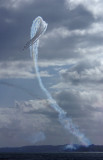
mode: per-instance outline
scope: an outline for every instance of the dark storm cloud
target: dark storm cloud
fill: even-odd
[[[0,30],[0,43],[2,44],[0,48],[0,59],[14,59],[29,58],[29,53],[28,55],[29,50],[25,51],[25,55],[22,51],[22,49],[25,44],[29,39],[31,23],[32,23],[33,19],[39,15],[42,16],[49,25],[48,26],[47,33],[52,31],[51,30],[58,27],[64,26],[70,29],[70,30],[88,28],[90,24],[94,21],[93,17],[91,13],[81,6],[77,7],[74,11],[70,11],[66,12],[65,9],[63,0],[58,1],[58,0],[49,1],[45,0],[41,1],[35,1],[30,4],[26,3],[21,3],[21,7],[18,7],[18,9],[4,7],[6,4],[5,2],[4,6],[0,8],[0,19],[1,23]],[[59,58],[66,58],[70,56],[71,58],[71,52],[73,52],[73,49],[76,45],[78,37],[77,38],[73,37],[64,40],[64,41],[60,40],[60,38],[56,37],[56,39],[52,39],[47,43],[42,51],[42,56],[41,54],[40,58],[47,58],[45,59],[54,58],[52,59]],[[73,57],[77,56],[74,53],[74,55],[72,53]],[[3,5],[3,0],[2,3]]]

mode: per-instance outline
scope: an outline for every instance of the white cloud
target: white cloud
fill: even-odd
[[[25,78],[29,79],[29,78],[31,79],[36,77],[35,70],[32,62],[30,61],[3,61],[5,62],[0,62],[0,79],[13,78]],[[49,75],[47,71],[41,71],[40,73],[41,77],[51,77],[51,75]]]
[[[95,22],[91,24],[89,28],[83,29],[76,29],[70,30],[67,28],[62,26],[58,28],[54,29],[46,34],[44,35],[42,39],[46,40],[47,38],[47,40],[51,38],[54,38],[59,37],[64,39],[68,37],[75,36],[84,36],[88,34],[89,35],[100,34],[100,36],[103,36],[103,24],[102,22],[98,23]]]
[[[0,62],[0,79],[15,78],[21,78],[25,79],[25,78],[29,79],[33,79],[36,78],[36,75],[34,67],[33,62],[28,60],[29,61],[25,61],[19,60],[21,61],[4,61]],[[69,59],[65,60],[66,61],[62,60],[53,60],[55,61],[51,60],[47,61],[46,60],[42,61],[38,60],[40,61],[38,63],[39,67],[43,67],[42,71],[40,71],[40,76],[43,77],[51,77],[55,75],[53,75],[48,73],[48,70],[47,72],[46,67],[59,67],[59,66],[61,67],[65,65],[72,64],[76,63],[75,62],[75,60]]]
[[[88,80],[90,84],[90,82],[93,83],[94,81],[97,82],[102,79],[103,79],[103,74],[102,76],[103,72],[103,66],[100,67],[97,67],[89,69],[85,69],[84,71],[81,71],[81,73],[76,72],[78,71],[69,72],[68,75],[68,79],[81,82],[82,84],[82,82],[86,83],[86,80],[88,83]],[[67,74],[66,71],[65,74]]]
[[[43,61],[39,61],[39,66],[42,67],[61,67],[65,65],[72,64],[74,64],[76,61],[73,59],[65,59],[65,61],[63,60],[51,60]]]
[[[88,10],[96,17],[98,16],[102,16],[103,12],[103,1],[101,0],[65,0],[65,3],[66,7],[72,10],[76,8],[78,5],[82,5]]]
[[[71,35],[71,32],[65,27],[62,27],[54,29],[53,30],[43,36],[43,39],[56,38],[58,36],[62,38],[65,38]]]
[[[46,111],[51,112],[53,111],[48,107],[48,102],[47,101],[43,99],[38,99],[40,100],[32,100],[20,102],[16,101],[15,104],[15,106],[18,110],[18,108],[24,113],[29,113],[30,111],[30,113],[38,111],[41,111],[41,113]]]
[[[69,70],[62,70],[60,71],[60,75],[62,75],[65,81],[67,81],[73,83],[75,85],[81,85],[81,86],[85,84],[86,85],[92,84],[91,85],[91,87],[93,87],[92,85],[95,84],[93,85],[99,84],[99,88],[103,79],[103,66],[102,62],[98,61],[94,60],[96,61],[91,61],[88,59],[80,63],[76,66],[75,66]],[[87,64],[86,62],[87,60]]]
[[[34,0],[4,0],[6,1],[2,0],[1,0],[0,5],[0,7],[4,7],[10,9],[18,9],[22,6],[26,4],[30,4],[36,0],[32,1]]]
[[[92,112],[95,119],[95,114],[99,115],[98,111],[99,112],[102,112],[101,116],[103,113],[103,96],[102,91],[103,73],[103,59],[94,60],[90,59],[86,59],[69,69],[60,69],[59,72],[61,79],[58,84],[52,85],[51,89],[54,89],[54,92],[56,89],[56,93],[64,92],[74,94],[74,98],[76,94],[77,95],[80,97],[81,105],[84,107],[88,107],[87,109],[92,111],[93,109],[93,112]],[[69,95],[65,95],[64,98],[68,96],[69,99],[70,94]],[[70,102],[66,103],[69,104],[69,103]],[[74,101],[75,103],[75,98]],[[79,104],[79,99],[78,102]]]
[[[58,83],[54,85],[53,85],[49,88],[54,89],[55,89],[58,90],[56,89],[61,90],[68,90],[69,89],[69,85],[68,87],[67,83],[61,82],[59,83]]]

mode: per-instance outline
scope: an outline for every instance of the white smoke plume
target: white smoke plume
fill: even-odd
[[[56,102],[52,97],[50,93],[48,91],[43,84],[42,80],[39,73],[38,60],[38,53],[39,39],[37,39],[37,41],[35,40],[36,42],[30,46],[30,54],[32,55],[35,67],[35,69],[37,76],[39,84],[41,88],[46,95],[49,103],[50,103],[50,105],[58,114],[59,121],[67,131],[68,131],[76,137],[77,137],[80,142],[84,145],[87,146],[91,144],[91,143],[88,138],[86,138],[84,134],[79,131],[78,127],[74,124],[73,125],[72,119],[67,117],[66,114],[66,113]],[[30,38],[33,39],[33,36],[34,38],[36,34],[39,30],[38,36],[40,37],[45,32],[47,28],[47,24],[41,17],[37,17],[33,22],[31,29],[31,30]]]

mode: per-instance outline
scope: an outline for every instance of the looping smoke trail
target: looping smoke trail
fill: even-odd
[[[30,54],[32,55],[35,67],[35,69],[39,83],[40,86],[43,91],[46,95],[51,106],[57,113],[58,111],[58,115],[60,123],[64,126],[63,127],[76,137],[77,137],[82,144],[86,146],[90,145],[91,143],[85,136],[84,134],[80,132],[78,128],[77,128],[75,124],[73,124],[72,119],[67,117],[66,114],[66,112],[61,108],[60,107],[52,97],[50,93],[48,91],[43,84],[42,80],[39,73],[38,60],[38,52],[39,40],[38,40],[31,46],[30,47]],[[45,33],[43,32],[45,32],[47,28],[47,24],[41,17],[37,17],[33,22],[31,29],[31,38],[32,40],[38,30],[40,30],[40,26],[42,30],[39,32],[41,32],[39,36],[43,34]]]

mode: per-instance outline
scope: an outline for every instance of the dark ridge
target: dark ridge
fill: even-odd
[[[58,153],[67,152],[65,153],[70,152],[103,152],[103,146],[101,145],[102,146],[98,145],[91,145],[87,147],[86,146],[78,145],[74,144],[73,146],[72,144],[73,148],[66,148],[66,145],[61,145],[55,146],[49,145],[35,146],[31,146],[15,147],[16,148],[12,147],[4,148],[0,148],[0,153],[56,153],[60,152]]]

